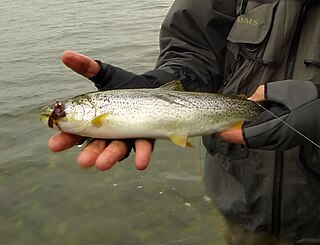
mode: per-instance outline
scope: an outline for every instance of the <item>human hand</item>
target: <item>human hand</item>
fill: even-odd
[[[265,101],[265,106],[268,110],[262,112],[256,119],[246,124],[242,129],[236,130],[230,130],[219,134],[225,141],[233,143],[244,144],[251,148],[269,150],[285,150],[308,143],[318,146],[315,142],[319,142],[320,132],[318,129],[319,121],[318,113],[320,100],[320,86],[309,81],[286,80],[270,82],[260,86],[256,91],[249,99],[256,101]]]
[[[219,133],[218,134],[223,140],[230,143],[239,144],[245,144],[243,136],[242,129],[229,129],[231,130],[226,130]],[[264,85],[260,85],[251,97],[250,97],[247,99],[252,100],[258,102],[264,101],[265,91],[265,87]]]
[[[112,140],[108,141],[101,139],[96,139],[82,150],[78,156],[77,161],[79,165],[86,168],[94,166],[100,170],[105,170],[109,169],[119,161],[123,159],[131,149],[129,150],[125,141],[117,140]],[[93,60],[81,54],[69,51],[65,51],[61,57],[63,63],[71,69],[81,75],[89,79],[95,76],[100,71],[100,65]],[[48,141],[48,148],[55,152],[63,151],[72,147],[83,140],[82,137],[62,132],[54,136]],[[135,142],[135,149],[136,153],[135,158],[135,165],[138,170],[143,170],[148,166],[151,156],[152,149],[153,147],[150,141],[143,139],[137,139]]]
[[[319,148],[318,144],[320,136],[320,131],[318,126],[320,122],[320,118],[318,113],[320,106],[320,86],[310,81],[291,80],[278,81],[268,82],[264,84],[264,95],[265,101],[264,106],[266,109],[259,114],[254,120],[245,124],[242,130],[246,145],[251,148],[269,150],[285,150],[310,143]]]

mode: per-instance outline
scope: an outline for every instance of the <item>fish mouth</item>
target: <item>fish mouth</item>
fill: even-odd
[[[40,122],[41,120],[44,124],[48,125],[49,119],[52,114],[54,109],[53,110],[52,106],[48,106],[44,108],[43,108],[40,113]]]

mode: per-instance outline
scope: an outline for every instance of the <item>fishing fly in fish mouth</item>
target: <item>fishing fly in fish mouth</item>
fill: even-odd
[[[41,120],[51,128],[68,133],[87,137],[112,139],[135,138],[168,138],[174,143],[179,146],[184,147],[191,145],[188,140],[189,137],[206,135],[232,128],[241,128],[243,121],[250,121],[256,117],[262,110],[258,105],[242,96],[229,96],[218,94],[191,92],[183,91],[180,81],[172,81],[159,88],[153,89],[131,89],[113,90],[94,92],[79,96],[63,101],[58,101],[53,105],[45,107],[41,113]]]
[[[55,106],[50,115],[48,119],[48,126],[52,129],[54,124],[61,130],[59,127],[58,123],[55,122],[60,118],[65,117],[66,115],[63,104],[59,101],[57,100],[55,104]]]

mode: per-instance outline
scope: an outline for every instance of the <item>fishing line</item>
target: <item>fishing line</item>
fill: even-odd
[[[296,129],[287,123],[279,117],[269,110],[257,102],[256,101],[252,101],[255,103],[261,108],[265,111],[267,112],[275,118],[277,119],[291,129],[305,139],[314,145],[318,148],[320,149],[320,145],[315,142]]]

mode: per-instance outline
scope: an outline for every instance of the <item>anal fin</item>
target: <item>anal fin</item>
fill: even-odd
[[[188,135],[186,134],[176,135],[178,134],[172,134],[174,135],[170,135],[169,137],[172,142],[178,146],[183,147],[193,147],[193,146],[188,140]]]
[[[238,122],[232,125],[230,129],[226,129],[228,130],[232,130],[241,129],[244,122],[245,121],[242,121]]]

